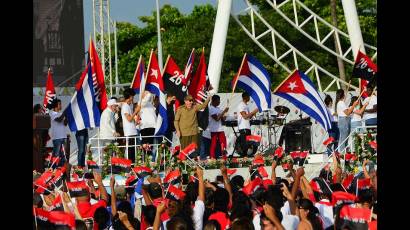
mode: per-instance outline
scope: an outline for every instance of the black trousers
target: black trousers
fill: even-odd
[[[251,135],[251,130],[249,129],[240,129],[239,132],[240,133],[239,138],[238,136],[240,150],[238,151],[239,153],[242,157],[247,155],[248,150],[250,146],[247,142],[246,140],[246,136]]]
[[[128,143],[128,159],[130,159],[134,164],[135,162],[135,152],[136,154],[135,149],[137,148],[133,145],[135,145],[135,139],[136,135],[131,135],[133,136],[128,136],[128,138],[126,139]]]
[[[155,134],[155,128],[144,128],[146,129],[141,129],[140,134],[141,132],[141,136],[152,136]],[[147,137],[145,138],[143,137],[141,143],[142,144],[151,144],[151,146],[154,142],[152,141],[154,141],[154,137]]]

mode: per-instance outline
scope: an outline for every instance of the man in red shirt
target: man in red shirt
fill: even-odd
[[[94,215],[95,210],[100,207],[102,207],[106,208],[107,206],[108,197],[107,192],[102,182],[102,179],[100,174],[96,172],[93,172],[94,180],[98,185],[98,189],[99,189],[101,196],[101,198],[97,203],[93,204],[90,203],[90,193],[84,196],[78,197],[77,196],[76,201],[77,207],[82,218],[92,218]]]

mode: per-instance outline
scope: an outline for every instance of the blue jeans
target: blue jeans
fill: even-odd
[[[205,160],[208,155],[209,157],[210,151],[211,139],[206,138],[202,136],[201,137],[200,154],[200,158],[201,160]]]
[[[376,125],[377,127],[377,118],[373,118],[365,120],[365,125],[368,126],[375,126]]]
[[[362,122],[360,121],[352,121],[351,124],[351,131],[356,131],[356,129],[357,127],[361,127],[362,125]],[[361,133],[362,131],[362,129],[361,128],[357,130],[357,132]]]
[[[331,144],[329,146],[327,150],[328,157],[332,152],[333,151],[337,148],[339,135],[338,122],[332,122],[332,127],[329,131],[329,137],[333,137],[335,141]]]
[[[339,152],[340,152],[345,149],[348,143],[348,141],[346,141],[343,143],[342,143],[348,136],[350,132],[350,117],[346,117],[339,117],[338,122],[338,126],[340,134],[339,137],[339,149],[338,147]]]
[[[88,130],[86,129],[82,129],[84,130],[77,131],[76,134],[75,133],[78,149],[78,166],[85,166],[85,156],[86,146],[88,142]]]
[[[61,146],[65,144],[66,140],[66,138],[63,138],[59,139],[55,139],[51,142],[53,142],[53,156],[57,156],[61,157],[59,166],[60,165],[63,165],[65,162],[64,152],[62,150]]]

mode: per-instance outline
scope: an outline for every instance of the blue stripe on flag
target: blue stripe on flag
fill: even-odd
[[[69,105],[66,109],[65,111],[68,122],[69,127],[71,131],[76,130],[77,130],[77,128],[74,118],[71,107],[71,104],[69,104]]]
[[[325,121],[322,119],[318,113],[308,106],[294,97],[293,97],[286,93],[275,93],[276,95],[281,97],[287,100],[303,111],[313,118],[321,124],[325,130],[329,130],[329,128]],[[323,113],[322,116],[324,115]]]
[[[88,79],[88,85],[90,90],[90,94],[92,99],[92,105],[93,115],[93,119],[92,117],[90,118],[94,120],[94,125],[95,127],[99,127],[100,125],[100,110],[95,97],[95,93],[93,84],[93,80],[92,77],[90,77]],[[93,76],[92,75],[91,71],[88,72]]]
[[[86,101],[83,94],[83,91],[82,86],[77,92],[77,97],[76,99],[78,104],[79,110],[80,108],[82,118],[84,122],[85,127],[90,127],[90,123],[89,114],[87,108]]]
[[[146,90],[159,97],[160,101],[159,109],[159,113],[160,117],[157,117],[157,124],[155,130],[155,135],[161,135],[165,133],[167,129],[167,120],[165,96],[159,89],[156,85],[149,83],[151,84],[146,85]]]
[[[265,77],[268,81],[270,84],[270,78],[268,73],[261,63],[254,57],[248,54],[247,55],[248,62],[250,62],[255,66],[263,73]]]

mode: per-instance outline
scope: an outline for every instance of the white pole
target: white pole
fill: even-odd
[[[352,48],[353,55],[355,60],[359,49],[365,54],[366,53],[365,51],[364,44],[360,27],[359,20],[355,3],[355,0],[342,0],[342,3],[345,16],[346,23],[349,35]]]
[[[107,18],[108,40],[109,58],[109,69],[110,87],[110,97],[114,96],[113,95],[112,72],[112,68],[111,43],[111,27],[110,10],[110,2],[111,1],[107,0]]]
[[[221,71],[227,34],[228,30],[229,21],[232,4],[232,0],[218,0],[218,6],[216,18],[211,49],[210,54],[208,70],[209,79],[215,93],[219,92],[218,91]]]
[[[118,62],[117,45],[117,25],[115,20],[114,23],[114,37],[115,53],[115,84],[117,85],[119,84],[118,73]],[[119,88],[120,87],[116,86],[116,92],[115,94],[118,98],[119,96]]]
[[[157,18],[157,26],[158,44],[158,61],[159,67],[161,71],[163,70],[163,66],[162,51],[161,35],[160,30],[160,13],[159,4],[159,0],[156,0],[156,4]]]
[[[101,43],[100,54],[101,54],[100,58],[102,66],[104,78],[104,80],[106,76],[105,71],[105,57],[104,52],[105,54],[104,43],[104,24],[103,7],[103,0],[100,0],[100,45]]]
[[[93,37],[95,43],[96,41],[96,30],[95,19],[96,15],[95,10],[95,0],[91,1],[93,2]]]

